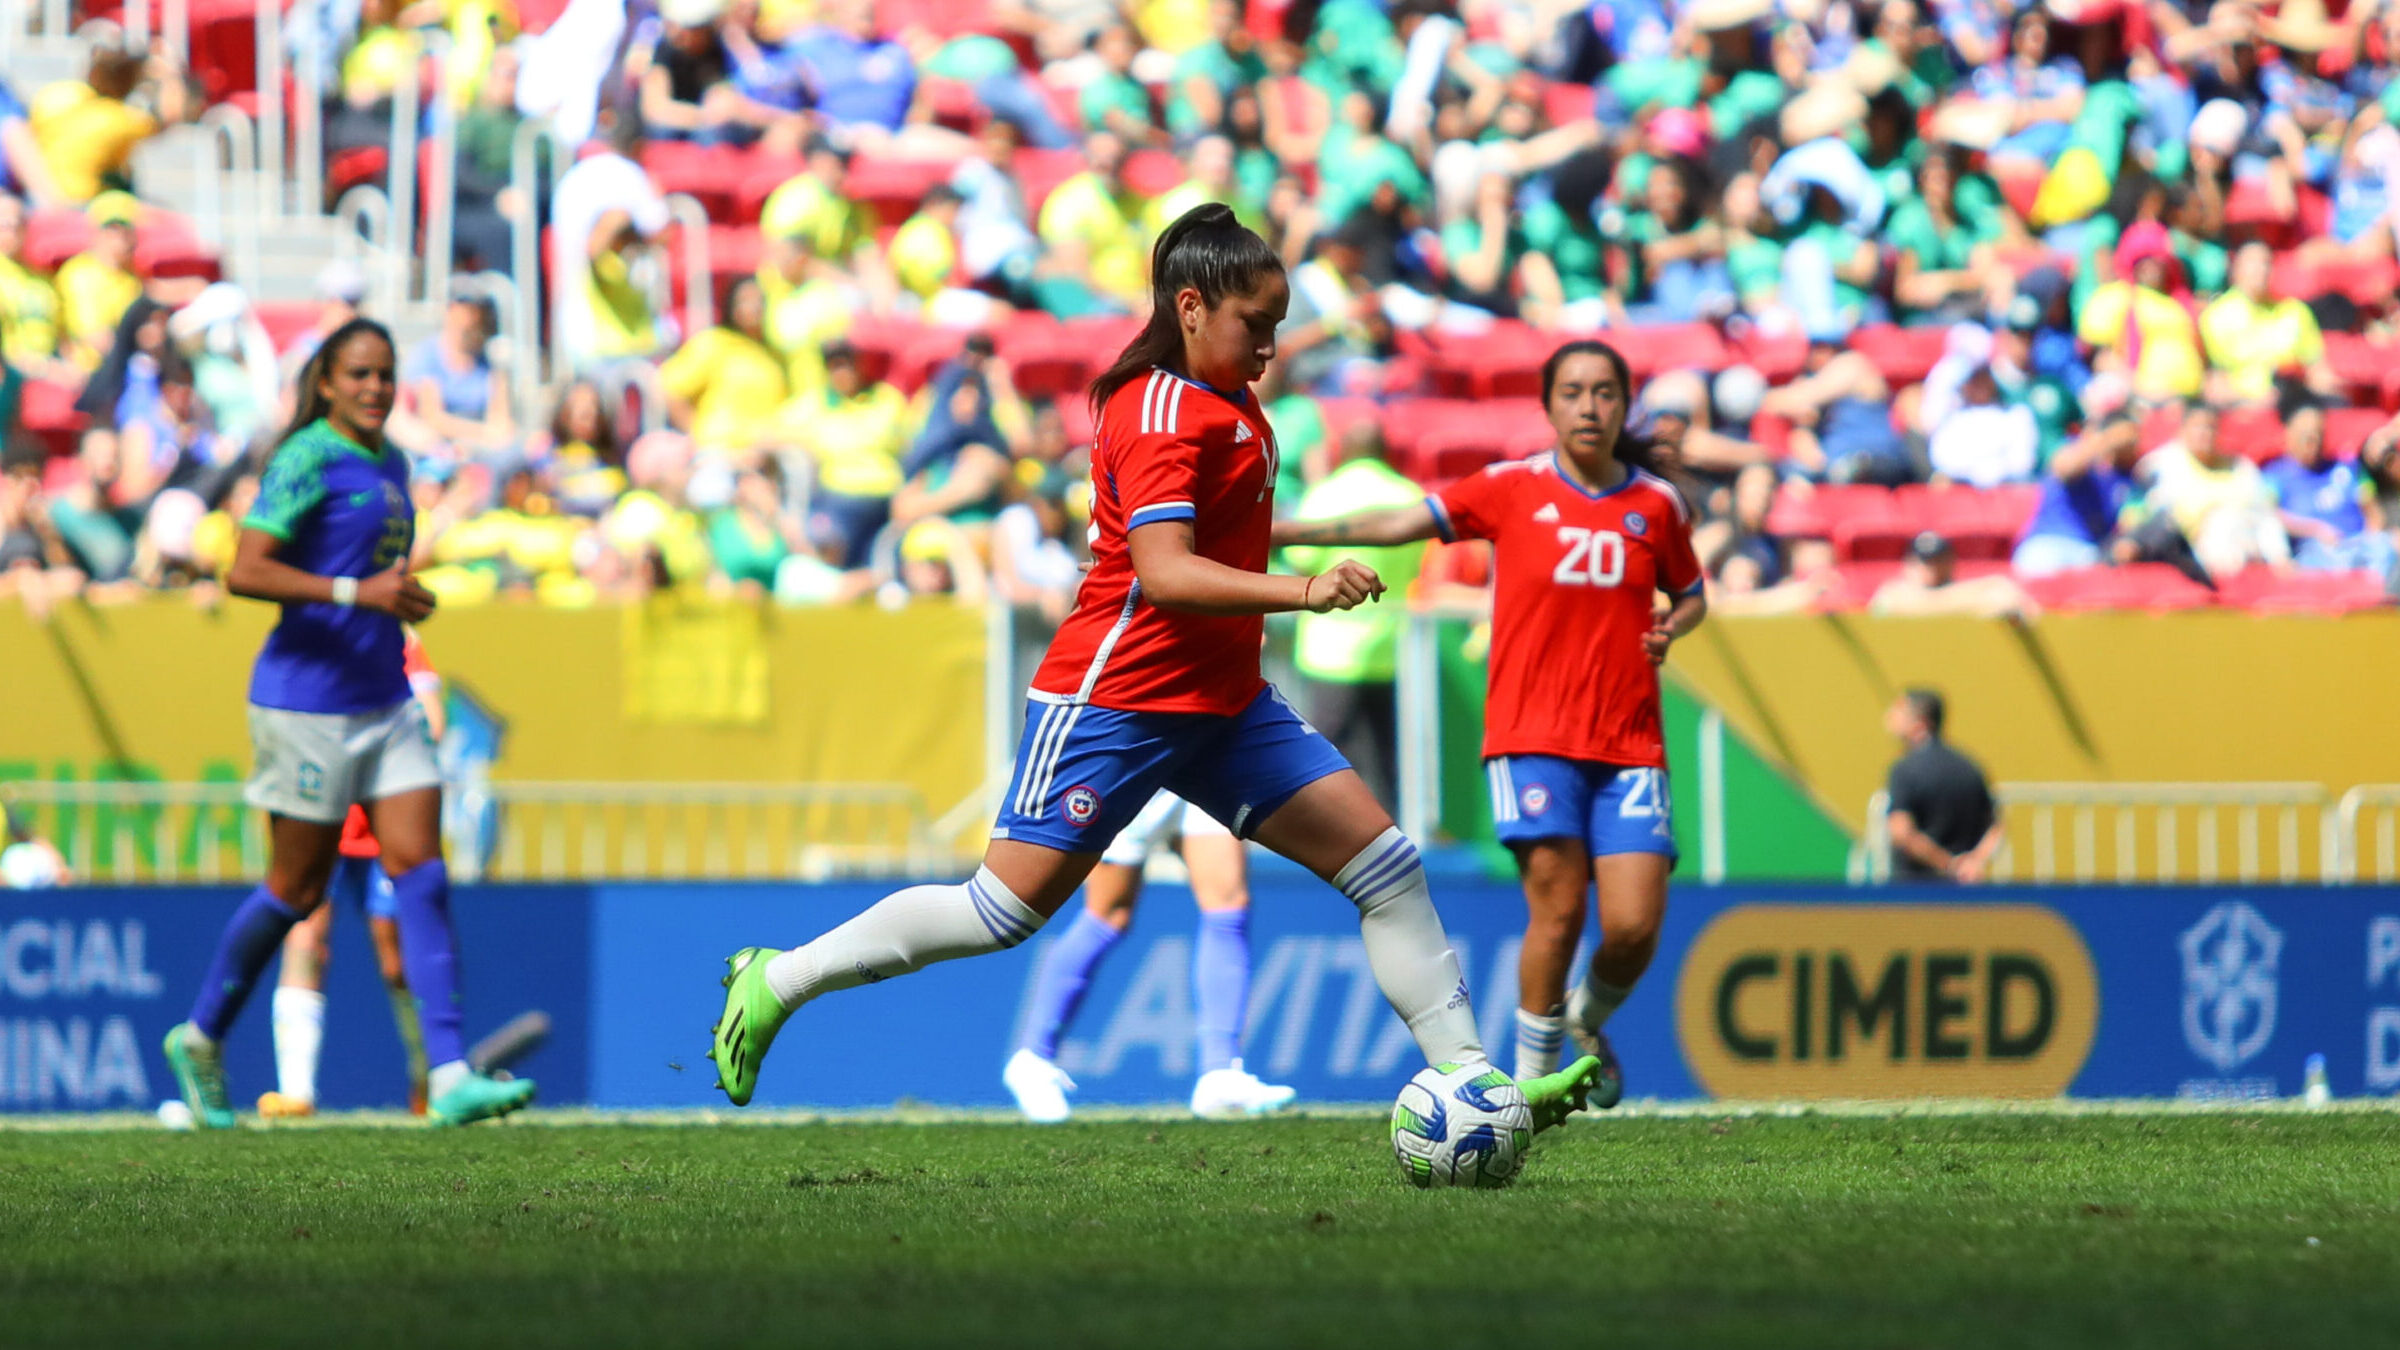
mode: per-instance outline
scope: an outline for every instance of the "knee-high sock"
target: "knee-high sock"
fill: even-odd
[[[189,1017],[190,1024],[203,1038],[221,1040],[237,1017],[259,977],[301,916],[282,903],[262,885],[249,894],[226,926],[199,989]]]
[[[1464,979],[1434,906],[1417,848],[1396,826],[1382,833],[1337,873],[1332,883],[1358,907],[1369,965],[1384,995],[1415,1037],[1429,1063],[1486,1060]]]
[[[278,986],[271,999],[271,1018],[279,1091],[284,1096],[312,1103],[316,1100],[316,1085],[325,1016],[326,1000],[323,992],[295,986]]]
[[[1042,917],[1024,905],[988,868],[961,884],[914,886],[898,891],[813,942],[770,958],[766,973],[767,985],[788,1010],[827,992],[855,987],[910,973],[932,963],[1006,949],[1021,943],[1043,924]]]
[[[1045,1059],[1056,1060],[1059,1039],[1076,1012],[1097,968],[1123,936],[1117,928],[1081,909],[1063,933],[1047,945],[1035,983],[1023,1047]]]
[[[1516,1011],[1516,1054],[1513,1074],[1520,1082],[1550,1074],[1557,1070],[1564,1036],[1564,1019],[1556,1013],[1546,1015],[1530,1013],[1520,1009]]]
[[[1248,909],[1201,913],[1193,964],[1199,1068],[1202,1073],[1230,1067],[1239,1057],[1251,972],[1251,952],[1248,934]]]
[[[449,907],[449,879],[444,861],[435,858],[391,879],[397,908],[403,964],[409,986],[416,996],[426,1056],[435,1069],[464,1061],[463,1014],[457,947]]]
[[[1566,1014],[1579,1026],[1594,1032],[1602,1030],[1609,1019],[1630,995],[1631,986],[1621,987],[1603,982],[1587,971],[1585,978],[1570,995]]]

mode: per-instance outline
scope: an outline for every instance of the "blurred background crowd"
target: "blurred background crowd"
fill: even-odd
[[[1283,508],[1332,513],[1393,498],[1547,446],[1533,374],[1562,334],[1602,333],[1645,382],[1634,419],[1697,506],[1718,601],[1730,608],[2020,614],[2064,606],[2364,608],[2392,594],[2399,507],[2400,2],[2305,0],[1321,0],[303,0],[286,11],[287,93],[320,106],[331,197],[422,168],[388,163],[395,103],[450,122],[455,296],[400,336],[404,404],[391,433],[416,459],[420,568],[449,603],[519,596],[570,606],[672,586],[806,604],[938,594],[1063,611],[1078,577],[1088,499],[1083,382],[1121,346],[1146,305],[1149,240],[1194,203],[1229,202],[1293,267],[1293,304],[1263,393],[1284,452]],[[85,77],[0,92],[0,586],[37,604],[213,586],[315,338],[376,303],[368,269],[337,260],[306,303],[257,303],[132,171],[142,142],[240,92],[163,43],[131,44],[95,12]],[[1405,564],[1421,594],[1472,600],[1487,561],[1463,547]],[[540,291],[547,330],[504,341],[491,275]],[[561,148],[530,177],[512,153],[529,121]],[[515,275],[524,230],[539,230],[538,275]]]

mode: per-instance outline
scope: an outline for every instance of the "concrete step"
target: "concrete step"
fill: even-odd
[[[11,89],[20,99],[29,103],[39,90],[51,83],[83,79],[89,68],[89,46],[83,40],[71,37],[45,38],[20,37],[0,51],[0,68],[4,68]]]

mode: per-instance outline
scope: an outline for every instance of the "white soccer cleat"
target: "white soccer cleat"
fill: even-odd
[[[1296,1097],[1296,1089],[1288,1086],[1268,1084],[1246,1071],[1237,1059],[1230,1067],[1210,1071],[1202,1075],[1196,1084],[1190,1104],[1193,1115],[1204,1118],[1227,1119],[1258,1116],[1277,1112],[1291,1105]]]
[[[1027,1049],[1019,1049],[1004,1067],[1003,1079],[1022,1114],[1032,1123],[1058,1123],[1070,1119],[1072,1109],[1065,1094],[1075,1088],[1074,1080],[1053,1062]]]

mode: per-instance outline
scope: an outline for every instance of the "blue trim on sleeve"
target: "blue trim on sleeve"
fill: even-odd
[[[1705,592],[1706,582],[1705,574],[1689,587],[1682,591],[1673,593],[1679,598],[1688,598]]]
[[[1458,542],[1457,536],[1448,512],[1437,497],[1429,494],[1423,499],[1433,515],[1437,531],[1444,542]]]
[[[1128,528],[1170,521],[1196,519],[1196,510],[1192,505],[1183,503],[1171,503],[1155,505],[1137,509],[1128,518]]]

